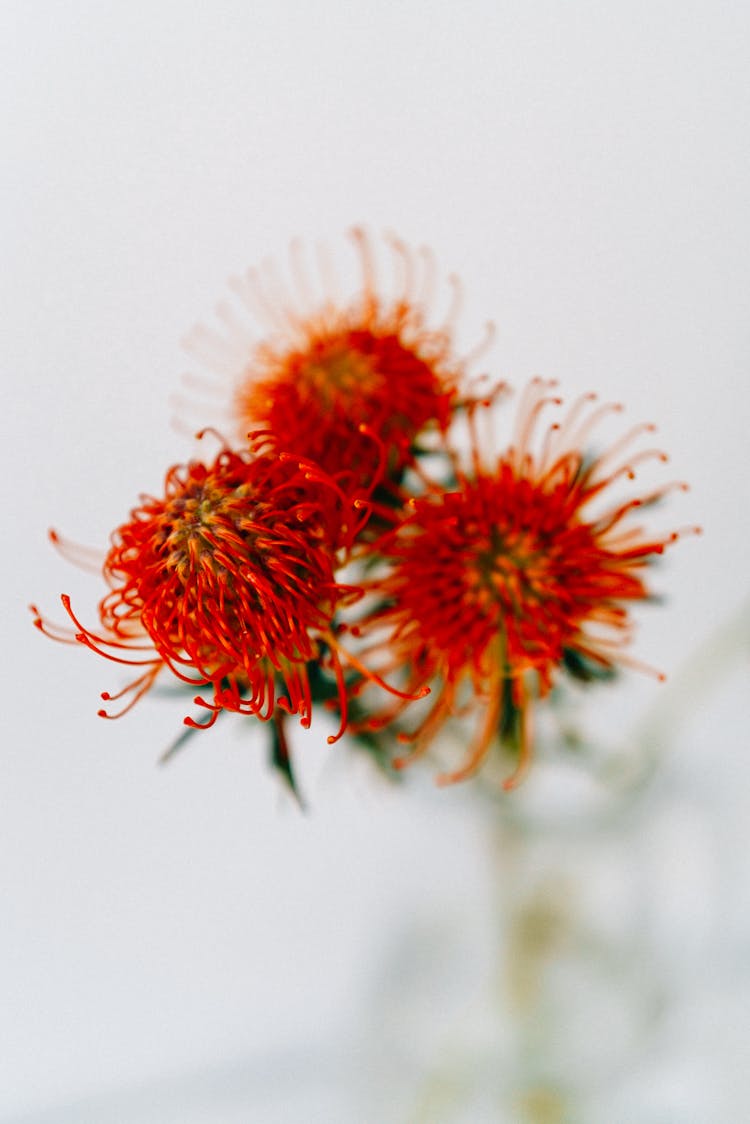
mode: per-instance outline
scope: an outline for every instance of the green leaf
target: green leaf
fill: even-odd
[[[271,748],[270,761],[272,768],[280,774],[301,809],[305,810],[305,806],[298,789],[292,766],[290,749],[287,740],[284,724],[285,716],[283,712],[277,711],[269,722],[271,739]]]
[[[563,653],[563,665],[568,673],[581,682],[589,683],[598,681],[603,682],[611,681],[617,675],[616,670],[613,666],[601,663],[585,655],[573,648],[564,648]]]

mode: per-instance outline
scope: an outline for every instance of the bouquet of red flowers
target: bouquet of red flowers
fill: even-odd
[[[288,729],[290,718],[308,727],[320,709],[336,712],[335,742],[346,730],[381,759],[400,769],[428,749],[445,722],[468,721],[465,756],[437,779],[446,784],[472,776],[493,750],[509,755],[508,789],[524,776],[532,757],[532,710],[566,674],[588,683],[611,680],[623,664],[652,671],[629,655],[632,604],[651,598],[647,573],[656,559],[687,530],[651,531],[641,517],[681,481],[644,491],[628,488],[645,463],[668,459],[642,441],[652,424],[629,426],[601,452],[593,447],[595,428],[623,408],[586,393],[565,407],[553,381],[531,380],[512,411],[507,384],[470,373],[484,347],[460,356],[455,346],[456,299],[440,323],[431,324],[435,267],[429,251],[413,252],[395,237],[386,240],[393,278],[379,287],[373,245],[361,229],[352,232],[362,279],[351,299],[339,299],[325,256],[313,278],[298,243],[292,246],[289,284],[267,266],[233,283],[237,307],[219,305],[220,330],[196,329],[188,347],[221,376],[228,421],[221,431],[202,427],[199,437],[214,451],[168,470],[161,496],[142,496],[97,563],[107,585],[94,627],[83,624],[66,594],[61,599],[70,623],[58,626],[33,608],[36,627],[54,639],[83,646],[136,672],[119,692],[102,694],[105,718],[122,716],[164,675],[190,687],[196,709],[171,751],[226,712],[269,723],[272,761],[294,787]],[[52,540],[71,560],[90,564],[89,554],[53,531]],[[208,421],[195,380],[187,407]],[[497,440],[508,413],[508,435]]]

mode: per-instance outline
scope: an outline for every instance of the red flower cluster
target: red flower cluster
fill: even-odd
[[[282,448],[314,461],[354,491],[382,477],[381,459],[385,458],[385,479],[398,479],[406,465],[414,465],[418,443],[430,429],[445,432],[459,403],[465,363],[455,355],[452,337],[453,309],[438,328],[427,325],[427,301],[434,282],[432,258],[426,252],[416,256],[398,238],[389,239],[395,267],[395,294],[388,298],[377,291],[374,253],[365,232],[357,228],[352,231],[361,274],[361,289],[351,301],[340,303],[327,296],[307,314],[296,309],[297,302],[311,303],[310,285],[298,245],[292,260],[298,298],[292,296],[268,267],[265,277],[252,270],[232,285],[244,309],[267,327],[268,335],[257,341],[225,304],[218,308],[226,330],[220,335],[200,327],[187,340],[188,347],[200,358],[235,377],[233,418],[242,435],[256,427],[273,431]]]
[[[486,461],[475,431],[467,469],[454,457],[455,481],[447,488],[433,488],[412,500],[409,513],[378,545],[388,566],[376,589],[386,601],[362,623],[363,632],[387,625],[391,668],[409,667],[410,683],[437,682],[437,698],[420,727],[399,739],[414,744],[411,754],[396,761],[401,766],[424,749],[444,720],[469,698],[482,704],[476,739],[459,769],[438,778],[446,784],[469,776],[481,765],[501,727],[511,734],[514,720],[519,765],[505,786],[512,787],[524,773],[530,759],[529,700],[549,693],[561,669],[589,678],[605,676],[619,664],[632,662],[623,650],[632,635],[627,605],[649,597],[645,579],[648,564],[679,535],[652,536],[630,523],[630,516],[682,484],[668,485],[642,497],[606,502],[607,492],[618,479],[635,477],[634,467],[650,458],[667,460],[663,453],[648,449],[625,459],[625,448],[643,427],[632,430],[604,455],[587,457],[583,441],[602,414],[620,407],[587,408],[596,396],[586,395],[535,443],[535,424],[544,405],[561,401],[548,395],[554,384],[533,380],[520,406],[513,445]]]
[[[607,677],[629,658],[630,605],[648,598],[647,567],[678,535],[648,535],[631,517],[677,484],[638,497],[606,499],[647,458],[666,459],[653,449],[626,456],[631,441],[648,426],[631,430],[603,455],[589,454],[589,434],[602,415],[620,407],[596,406],[588,394],[539,436],[538,418],[548,404],[560,405],[552,384],[535,379],[523,394],[510,446],[498,453],[477,438],[477,418],[490,416],[490,402],[469,395],[463,362],[454,355],[450,318],[437,330],[426,326],[426,295],[432,280],[431,259],[390,240],[402,276],[396,297],[379,295],[371,246],[361,231],[354,232],[362,273],[361,292],[346,304],[327,298],[303,317],[275,277],[251,274],[235,286],[244,303],[272,324],[269,338],[249,343],[237,318],[223,314],[234,335],[226,342],[201,329],[192,342],[205,355],[241,356],[233,402],[240,439],[207,463],[196,461],[168,470],[162,497],[144,497],[113,535],[102,569],[109,591],[99,604],[99,627],[86,628],[63,596],[72,627],[57,628],[34,610],[37,627],[56,639],[85,646],[114,662],[138,667],[136,679],[104,701],[122,701],[116,717],[130,709],[164,669],[191,687],[208,688],[194,699],[207,713],[205,720],[184,719],[193,728],[209,727],[223,710],[275,722],[276,747],[286,749],[282,715],[296,715],[308,727],[317,703],[337,706],[340,737],[355,706],[355,731],[392,731],[412,749],[394,762],[399,767],[427,748],[448,717],[477,713],[475,737],[462,765],[438,779],[449,783],[473,774],[496,742],[504,742],[518,757],[509,788],[524,774],[531,755],[530,700],[547,695],[563,671],[587,679]],[[416,729],[402,728],[410,703],[433,689],[434,697]],[[469,456],[457,454],[450,430],[459,414],[469,420]],[[397,698],[388,708],[363,706],[364,688],[375,684]],[[297,288],[309,304],[311,290],[295,250]],[[355,624],[350,608],[364,598]],[[357,652],[341,644],[349,631]],[[429,450],[431,474],[419,459]]]
[[[195,699],[210,712],[204,725],[211,726],[222,709],[269,719],[277,707],[310,723],[312,708],[307,672],[308,662],[321,659],[322,647],[341,677],[332,625],[335,612],[357,592],[335,580],[341,552],[350,550],[358,529],[358,514],[328,476],[315,465],[268,447],[259,450],[237,453],[224,448],[210,466],[197,461],[168,470],[163,498],[144,497],[127,522],[115,531],[102,570],[111,590],[99,604],[100,630],[95,632],[81,625],[66,596],[62,602],[75,627],[65,634],[37,617],[36,625],[58,639],[72,639],[113,660],[146,669],[118,695],[103,694],[104,700],[130,699],[116,716],[100,710],[103,717],[119,716],[129,710],[166,666],[182,682],[213,688],[211,700]]]

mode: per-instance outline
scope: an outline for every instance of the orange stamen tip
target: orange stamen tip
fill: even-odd
[[[435,778],[435,782],[438,787],[445,788],[454,785],[460,778],[454,774],[448,773],[441,773]]]

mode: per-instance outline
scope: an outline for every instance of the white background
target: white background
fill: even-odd
[[[468,348],[491,318],[499,330],[486,366],[518,385],[535,373],[557,378],[571,396],[589,388],[628,404],[628,419],[656,421],[674,473],[694,486],[663,515],[671,525],[700,522],[706,534],[677,546],[658,576],[669,603],[643,616],[637,654],[669,672],[743,601],[747,590],[750,313],[748,7],[742,3],[602,3],[418,2],[94,3],[5,3],[1,9],[3,494],[2,611],[4,701],[0,776],[0,1121],[67,1105],[147,1083],[227,1070],[229,1084],[259,1057],[297,1050],[302,1071],[312,1041],[355,1052],[363,1074],[374,1073],[373,979],[397,948],[404,917],[466,918],[462,940],[467,963],[480,956],[485,868],[480,816],[468,790],[439,792],[417,779],[392,792],[344,749],[320,750],[321,737],[297,741],[312,814],[301,818],[268,775],[256,733],[213,730],[163,772],[153,763],[179,727],[184,703],[151,698],[119,724],[97,720],[98,691],[116,686],[116,668],[42,639],[30,625],[29,600],[58,616],[58,592],[70,592],[92,622],[99,585],[65,564],[44,539],[51,524],[83,543],[103,544],[142,491],[158,489],[166,466],[187,456],[187,444],[170,426],[170,397],[189,365],[179,339],[226,294],[226,277],[268,256],[283,261],[292,236],[339,246],[353,221],[433,247],[443,276],[458,272],[466,291],[460,341]],[[718,824],[730,797],[739,824],[748,808],[740,677],[685,736],[692,739],[694,791],[713,792]],[[309,1105],[288,1120],[339,1119],[331,1109]],[[736,855],[748,838],[728,833],[718,855]],[[461,988],[460,971],[439,968]]]

